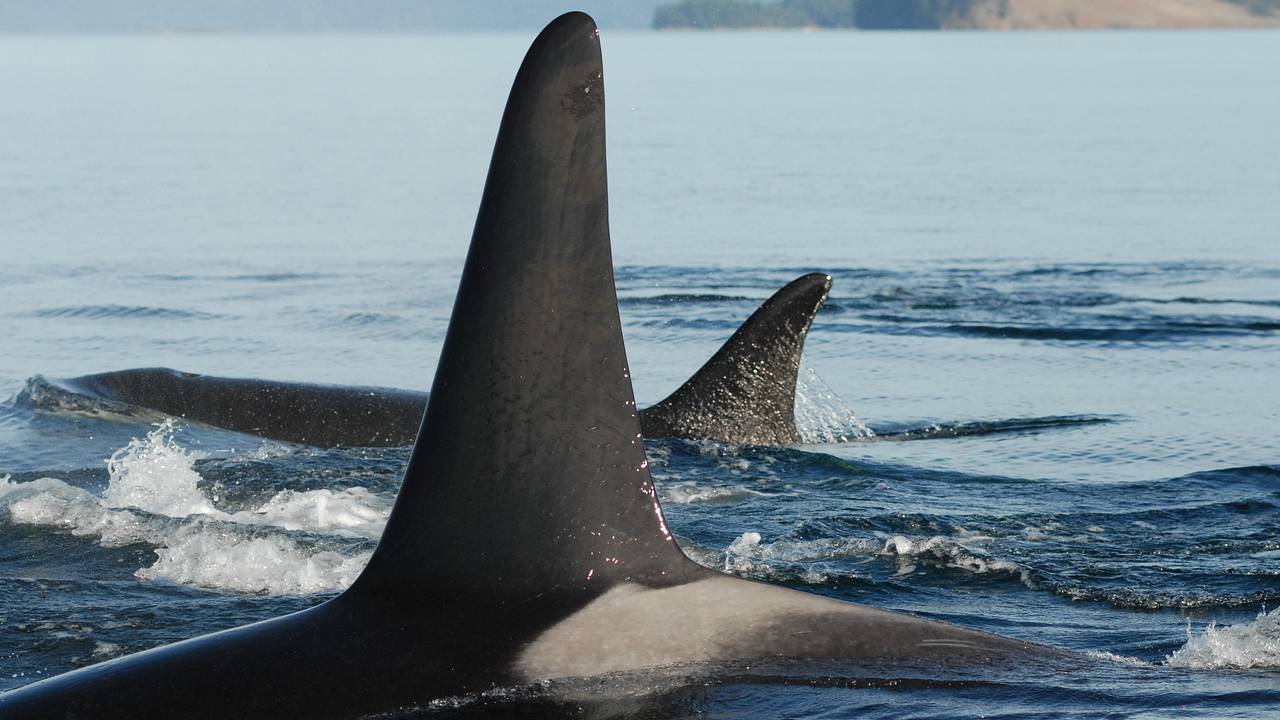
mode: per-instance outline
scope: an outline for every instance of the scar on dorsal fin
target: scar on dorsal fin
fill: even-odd
[[[733,335],[705,365],[670,396],[645,410],[643,422],[645,436],[701,437],[729,442],[778,445],[799,443],[801,439],[795,423],[795,393],[804,340],[816,314],[831,288],[831,277],[821,273],[811,273],[793,281],[769,298]]]

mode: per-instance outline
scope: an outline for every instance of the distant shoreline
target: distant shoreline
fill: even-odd
[[[930,29],[912,28],[876,28],[804,26],[781,26],[662,28],[639,29],[629,28],[611,31],[618,32],[668,34],[803,33],[899,34],[908,33],[939,34],[1006,34],[1164,32],[1176,33],[1216,31],[1263,32],[1280,30],[1280,21],[1275,24],[1179,26],[1154,26],[1054,27],[959,27]],[[428,31],[414,31],[400,34],[435,34]],[[396,34],[379,32],[362,34]],[[506,31],[487,31],[492,32],[510,32]]]
[[[1256,29],[1280,27],[1280,0],[774,0],[768,3],[749,0],[681,0],[656,7],[652,26],[658,30],[889,30],[966,30],[1011,31]]]

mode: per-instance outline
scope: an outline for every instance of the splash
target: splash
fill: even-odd
[[[796,426],[804,443],[838,443],[869,439],[876,436],[811,368],[802,367],[797,377],[795,411]]]
[[[200,476],[194,471],[194,463],[199,456],[180,447],[174,437],[175,428],[173,419],[169,418],[159,424],[144,438],[131,440],[126,447],[116,451],[106,460],[110,481],[102,499],[111,507],[134,507],[149,512],[176,517],[217,512],[215,507],[198,487]]]
[[[338,490],[280,491],[257,506],[230,513],[217,509],[218,498],[200,489],[201,478],[194,466],[199,456],[181,447],[174,438],[175,427],[170,419],[108,458],[109,484],[102,497],[50,477],[16,484],[8,476],[0,477],[0,509],[6,509],[11,523],[53,527],[81,537],[92,537],[104,548],[141,544],[154,546],[156,562],[135,572],[136,577],[231,592],[284,595],[336,592],[350,585],[368,560],[367,540],[378,538],[391,508],[391,500],[359,487]]]
[[[1271,612],[1261,611],[1253,622],[1221,627],[1211,623],[1200,635],[1193,635],[1188,626],[1188,640],[1184,646],[1170,654],[1166,659],[1166,664],[1172,667],[1199,669],[1231,669],[1280,668],[1280,608]]]

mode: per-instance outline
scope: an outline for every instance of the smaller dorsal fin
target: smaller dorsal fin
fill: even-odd
[[[814,272],[794,280],[769,298],[733,335],[702,368],[667,398],[645,410],[642,420],[646,437],[699,437],[729,442],[775,445],[800,443],[801,439],[795,424],[795,390],[805,337],[832,284],[830,276]]]

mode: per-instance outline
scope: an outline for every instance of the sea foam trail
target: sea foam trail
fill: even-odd
[[[1260,612],[1255,621],[1229,626],[1219,627],[1213,623],[1198,635],[1193,635],[1188,628],[1188,643],[1165,658],[1168,666],[1195,669],[1231,669],[1280,668],[1280,609],[1269,612]]]
[[[60,528],[76,536],[93,537],[105,548],[142,543],[155,546],[156,562],[135,572],[136,577],[235,592],[290,595],[340,591],[352,583],[369,558],[369,550],[358,550],[380,535],[392,501],[358,487],[338,490],[280,491],[258,506],[227,513],[216,506],[220,498],[204,493],[194,463],[200,457],[175,443],[173,421],[166,421],[144,438],[135,439],[108,459],[109,484],[102,497],[50,477],[19,484],[0,477],[0,504],[12,523]]]

